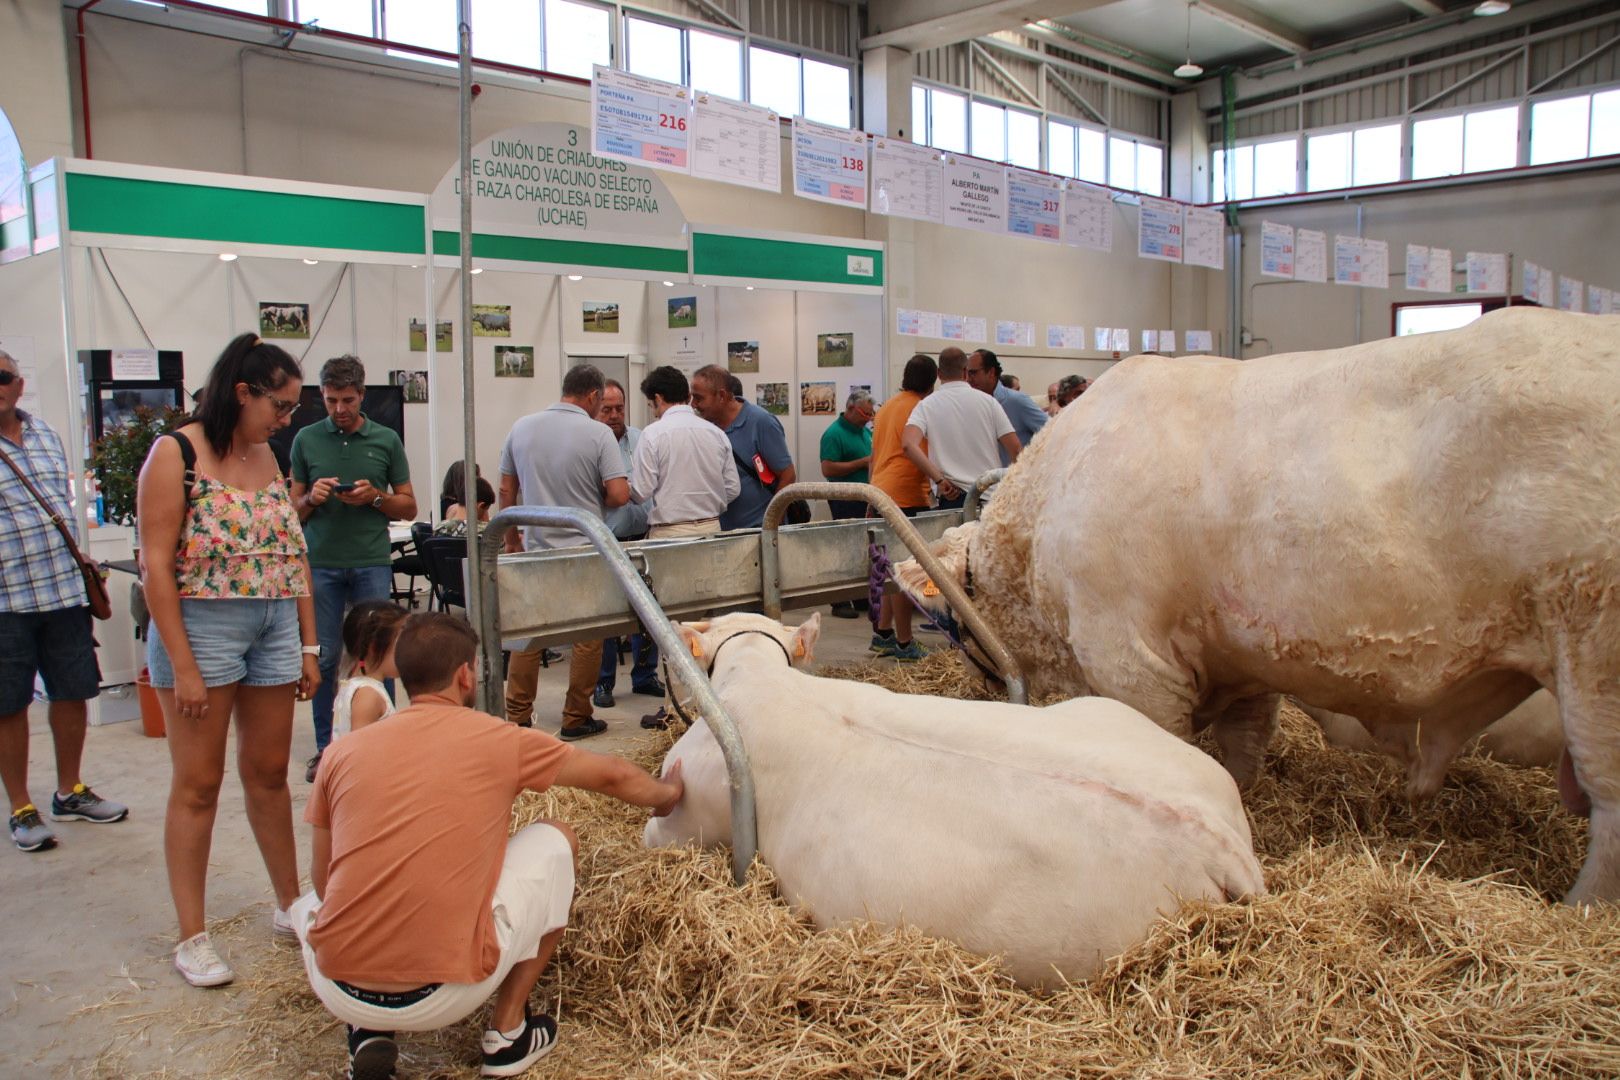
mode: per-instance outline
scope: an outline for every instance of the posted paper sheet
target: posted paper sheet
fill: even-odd
[[[1267,221],[1262,223],[1261,275],[1291,279],[1295,276],[1295,231],[1292,226]]]
[[[1336,284],[1359,286],[1361,282],[1361,263],[1362,243],[1360,238],[1340,235],[1334,235],[1334,280]]]
[[[1427,246],[1406,244],[1406,255],[1405,284],[1409,290],[1426,291],[1430,289],[1429,280],[1430,250]]]
[[[1371,288],[1388,288],[1389,249],[1386,241],[1362,239],[1361,260],[1361,286]]]
[[[1451,248],[1429,247],[1428,283],[1430,291],[1441,293],[1450,293],[1452,289],[1453,262]]]
[[[594,151],[598,155],[670,171],[689,172],[690,91],[683,86],[648,78],[596,64],[591,89],[591,105]]]
[[[773,110],[705,93],[696,93],[693,99],[691,133],[691,171],[694,176],[779,193],[781,189],[781,171],[779,117]]]
[[[1522,277],[1521,293],[1524,299],[1533,303],[1541,303],[1539,290],[1540,284],[1540,267],[1535,263],[1525,259],[1522,263],[1521,271]]]
[[[1502,253],[1467,252],[1466,261],[1467,292],[1502,295],[1508,291],[1508,281],[1506,255]]]
[[[942,337],[941,321],[942,317],[940,313],[928,311],[908,309],[899,309],[897,313],[897,334],[905,336],[913,336],[933,338],[937,339]]]
[[[804,198],[864,210],[867,205],[867,140],[864,132],[825,125],[795,117],[793,121],[793,172],[794,194]]]
[[[1558,307],[1562,310],[1576,312],[1580,312],[1583,306],[1584,282],[1576,279],[1560,276],[1559,281]]]
[[[886,138],[876,138],[871,147],[871,208],[874,213],[942,223],[944,175],[942,154],[933,148]]]
[[[1047,330],[1047,348],[1052,349],[1061,349],[1082,350],[1086,348],[1086,335],[1084,326],[1048,325]]]
[[[1106,188],[1071,180],[1066,184],[1064,194],[1064,222],[1062,239],[1065,243],[1094,250],[1111,251],[1113,244],[1113,212],[1112,193]]]
[[[1057,177],[1016,168],[1009,168],[1006,173],[1007,195],[1007,228],[1009,233],[1031,237],[1055,243],[1060,241],[1063,215],[1062,181]]]
[[[1034,346],[1034,324],[1030,322],[1006,321],[998,320],[995,325],[995,344],[999,346]]]
[[[1320,282],[1326,282],[1326,234],[1321,231],[1298,229],[1295,236],[1295,280]]]
[[[1185,349],[1190,352],[1204,353],[1213,352],[1213,332],[1206,330],[1188,330],[1185,335]]]
[[[1197,265],[1219,270],[1224,267],[1224,253],[1225,225],[1222,211],[1188,206],[1185,211],[1184,238],[1184,262],[1189,265]]]
[[[1184,207],[1181,203],[1144,196],[1140,197],[1140,211],[1138,257],[1175,262],[1181,262],[1183,258],[1184,238]]]
[[[947,155],[944,165],[945,195],[943,220],[945,224],[981,231],[1000,233],[1006,231],[1007,211],[1007,191],[1004,165],[960,155]]]

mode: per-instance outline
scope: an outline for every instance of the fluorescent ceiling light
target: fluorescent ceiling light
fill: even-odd
[[[232,262],[238,260],[238,255],[234,253],[220,253],[218,257],[220,261],[227,262]]]
[[[673,282],[669,280],[665,280],[662,284],[666,287],[673,287]]]
[[[1474,15],[1479,16],[1494,16],[1506,13],[1511,9],[1511,0],[1483,0],[1474,9]]]
[[[578,281],[582,280],[582,275],[572,274],[567,275],[568,280],[573,281]]]
[[[474,268],[471,270],[471,274],[475,275],[483,273],[483,268],[479,267],[480,268]]]
[[[302,260],[305,265],[311,265],[309,266],[319,265],[320,260],[306,258]]]

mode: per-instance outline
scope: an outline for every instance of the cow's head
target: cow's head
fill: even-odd
[[[710,620],[677,624],[677,629],[693,658],[712,675],[718,648],[733,638],[766,636],[779,644],[792,666],[807,667],[813,660],[813,647],[819,637],[820,615],[816,613],[794,629],[762,615],[747,613],[733,613]]]
[[[949,607],[943,592],[914,557],[893,566],[893,575],[899,588],[920,607],[933,614],[944,614]],[[980,526],[977,521],[948,529],[930,549],[933,555],[942,562],[951,579],[960,586],[965,586],[968,572],[970,543]]]

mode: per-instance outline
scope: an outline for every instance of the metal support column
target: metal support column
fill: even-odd
[[[783,608],[780,563],[779,532],[788,504],[799,499],[862,501],[876,509],[902,544],[925,569],[953,609],[972,632],[1000,674],[1006,686],[1010,703],[1027,705],[1027,684],[1019,665],[996,632],[989,627],[960,585],[950,578],[938,558],[887,493],[869,484],[809,482],[791,484],[777,492],[765,511],[760,540],[763,610],[767,617],[780,620]]]
[[[463,425],[463,491],[472,493],[476,504],[476,441],[472,315],[472,268],[471,149],[472,143],[471,0],[458,0],[460,144],[459,155],[459,184],[460,234],[459,239]],[[481,644],[478,678],[478,700],[484,712],[500,713],[499,696],[492,696],[491,685],[499,685],[495,675],[499,666],[492,661],[492,649],[498,654],[500,643],[485,636]],[[483,581],[481,551],[474,527],[467,530],[467,554],[470,582]],[[475,626],[483,626],[481,589],[467,589],[468,619]],[[436,308],[430,304],[425,335],[429,359],[436,355]],[[434,253],[430,228],[427,258],[431,283]]]
[[[477,577],[469,577],[468,600],[479,600],[482,620],[479,629],[485,655],[499,651],[501,636],[495,577],[499,550],[508,527],[541,526],[569,528],[582,533],[600,555],[624,591],[640,621],[689,691],[722,752],[730,782],[733,841],[733,873],[736,884],[743,884],[757,847],[754,789],[747,755],[734,722],[721,704],[703,669],[699,667],[631,560],[599,516],[577,508],[522,506],[499,511],[487,524],[480,541],[484,556]],[[504,714],[504,687],[499,680],[490,679],[483,711],[499,716]]]

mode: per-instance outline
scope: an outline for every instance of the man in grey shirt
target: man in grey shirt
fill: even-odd
[[[623,506],[629,499],[627,473],[617,440],[607,426],[594,420],[604,398],[605,380],[601,371],[590,365],[579,365],[565,373],[560,403],[518,420],[503,447],[500,466],[499,506],[530,505],[576,507],[602,517],[607,510]],[[592,716],[591,694],[596,684],[602,656],[602,644],[599,640],[575,643],[570,662],[570,676],[559,736],[569,741],[604,732],[606,724]],[[533,643],[511,657],[506,688],[507,717],[512,723],[530,726],[543,648]],[[577,546],[589,542],[578,530],[553,527],[525,527],[521,545],[515,531],[505,538],[507,552]]]

